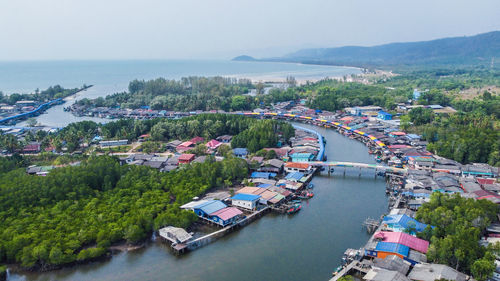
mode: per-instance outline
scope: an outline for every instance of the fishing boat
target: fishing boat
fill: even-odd
[[[290,207],[287,211],[287,214],[290,214],[288,215],[292,214],[297,213],[299,210],[300,212],[301,206],[300,204],[294,204],[294,205]]]
[[[309,199],[313,197],[314,195],[314,193],[312,192],[304,192],[299,195],[297,195],[297,198],[302,199]]]

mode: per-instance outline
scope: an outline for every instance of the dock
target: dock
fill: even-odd
[[[258,211],[253,213],[241,220],[214,232],[208,234],[185,243],[187,250],[194,250],[209,244],[217,239],[238,228],[246,225],[250,223],[256,219],[262,216],[272,209],[269,207],[265,207]]]

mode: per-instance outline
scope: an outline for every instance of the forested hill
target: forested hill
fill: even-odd
[[[321,64],[342,65],[356,66],[370,68],[368,67],[419,66],[437,66],[437,67],[454,65],[459,66],[476,66],[481,65],[490,67],[493,56],[495,59],[494,68],[500,68],[500,31],[494,31],[473,36],[463,37],[446,38],[428,41],[401,43],[394,43],[369,47],[351,46],[328,48],[305,49],[277,58],[263,59],[267,61],[282,61]]]

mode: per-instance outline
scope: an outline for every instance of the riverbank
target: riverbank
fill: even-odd
[[[346,245],[352,247],[361,246],[368,236],[359,226],[366,217],[375,214],[382,214],[386,208],[385,183],[380,178],[375,180],[372,173],[364,174],[360,179],[357,173],[349,170],[345,178],[339,170],[333,174],[335,181],[325,173],[316,175],[313,180],[315,197],[304,204],[304,208],[296,216],[286,216],[270,213],[249,225],[240,231],[233,232],[202,248],[182,256],[171,255],[169,247],[158,241],[150,243],[148,247],[127,253],[119,253],[111,259],[40,274],[34,273],[12,274],[9,280],[85,280],[94,279],[103,280],[130,279],[169,279],[164,276],[176,276],[175,280],[233,280],[237,278],[244,280],[266,279],[311,280],[325,280],[330,274],[334,263],[340,259]],[[365,146],[341,136],[333,130],[303,124],[299,126],[315,129],[327,140],[326,156],[331,160],[375,163]],[[226,258],[245,256],[245,263],[239,258]],[[297,256],[297,249],[302,253]]]

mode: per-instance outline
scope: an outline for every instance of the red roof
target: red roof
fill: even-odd
[[[278,148],[264,148],[266,151],[273,150],[276,152],[277,156],[281,157],[285,157],[287,154],[289,150],[288,149]]]
[[[201,137],[198,136],[193,138],[189,141],[195,144],[197,144],[204,141],[204,139],[205,138]]]
[[[40,144],[29,144],[27,145],[23,148],[24,153],[25,152],[36,152],[40,151]]]
[[[208,148],[212,148],[213,149],[219,147],[222,143],[214,139],[213,139],[206,144],[206,145]]]
[[[401,144],[397,144],[399,145],[389,145],[388,148],[391,149],[395,149],[408,148],[412,146]]]
[[[151,136],[148,134],[144,134],[140,136],[138,137],[140,138],[148,138]]]
[[[225,221],[239,215],[243,214],[239,209],[232,207],[228,207],[219,210],[215,212],[210,214],[210,216],[216,216],[220,218]]]
[[[383,242],[395,243],[404,245],[419,252],[423,253],[427,253],[429,245],[429,242],[427,241],[402,232],[390,232],[383,231],[375,233],[375,238],[382,239]]]
[[[197,155],[193,154],[184,154],[180,155],[178,159],[181,161],[192,161],[195,157]]]
[[[477,182],[482,185],[487,184],[494,184],[496,181],[496,179],[488,179],[480,178],[476,178]]]
[[[407,133],[396,131],[398,132],[391,132],[390,135],[401,136],[407,135],[405,134]]]
[[[195,143],[191,141],[187,141],[182,143],[178,146],[186,147],[189,147],[195,144]]]
[[[307,169],[311,166],[309,164],[305,163],[291,162],[287,162],[285,165],[285,167],[292,168],[303,169]]]

